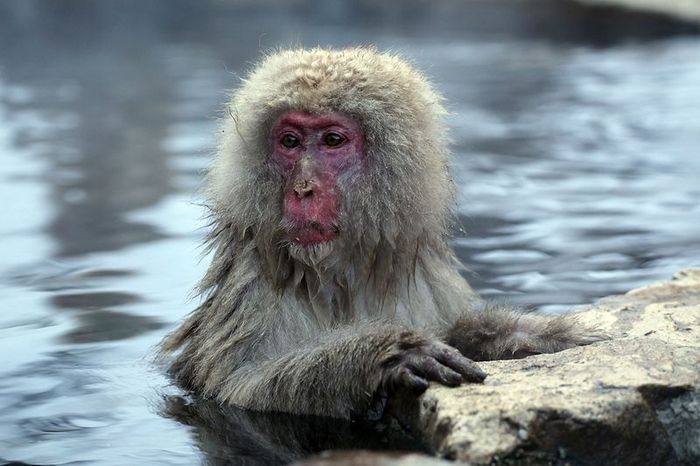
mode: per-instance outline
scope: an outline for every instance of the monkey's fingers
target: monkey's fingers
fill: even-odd
[[[412,360],[409,366],[413,371],[417,375],[428,380],[435,381],[447,386],[458,386],[463,382],[463,378],[459,373],[437,361],[434,357],[425,355],[421,356],[418,356]]]
[[[385,382],[384,387],[387,392],[392,393],[402,389],[407,389],[413,393],[418,394],[422,393],[429,387],[429,382],[422,377],[416,374],[406,366],[399,366],[393,369]]]
[[[450,349],[441,351],[436,355],[436,359],[446,366],[459,373],[466,382],[481,383],[488,376],[475,362],[465,357],[458,351]]]
[[[424,392],[429,387],[429,382],[423,378],[409,371],[408,370],[404,378],[404,386],[416,394],[420,394]]]

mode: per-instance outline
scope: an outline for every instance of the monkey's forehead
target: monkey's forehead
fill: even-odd
[[[440,125],[445,114],[441,96],[434,90],[427,77],[406,61],[395,54],[381,53],[372,48],[324,49],[320,48],[287,50],[268,55],[243,81],[242,86],[234,92],[230,110],[249,122],[265,122],[269,125],[276,115],[284,111],[296,110],[319,114],[341,112],[354,116],[369,130],[380,130],[385,133],[406,134],[407,130],[418,131],[424,128],[434,133],[435,125]]]

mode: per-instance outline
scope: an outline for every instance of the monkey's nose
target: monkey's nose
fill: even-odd
[[[294,190],[300,199],[313,195],[313,187],[311,182],[307,180],[302,180],[304,181],[300,181],[294,185]]]

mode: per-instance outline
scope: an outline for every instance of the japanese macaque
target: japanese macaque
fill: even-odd
[[[171,371],[184,388],[225,403],[255,410],[321,415],[344,418],[368,416],[396,392],[421,393],[433,382],[449,386],[482,382],[487,375],[472,361],[520,357],[531,354],[553,352],[599,340],[595,331],[578,327],[572,316],[543,317],[482,301],[459,274],[456,257],[448,244],[454,186],[450,177],[443,100],[424,76],[399,57],[366,48],[290,50],[268,55],[245,79],[234,93],[222,124],[217,158],[207,177],[213,226],[208,242],[214,257],[200,287],[204,302],[163,342],[162,351],[175,353]]]

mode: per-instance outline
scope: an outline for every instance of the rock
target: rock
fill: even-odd
[[[292,464],[291,466],[452,466],[456,464],[454,463],[430,457],[425,455],[413,453],[391,452],[381,452],[361,450],[352,450],[354,451],[336,452],[332,451],[326,452],[320,454]]]
[[[581,3],[592,5],[607,5],[620,6],[625,8],[655,13],[659,13],[687,21],[700,22],[700,0],[575,0]]]
[[[612,336],[610,340],[553,354],[532,356],[525,359],[481,363],[489,375],[483,385],[464,385],[458,388],[433,386],[416,401],[404,400],[397,411],[404,422],[439,456],[479,464],[640,464],[651,465],[700,464],[700,268],[679,272],[671,282],[659,283],[606,299],[579,314],[580,322],[598,325]]]

